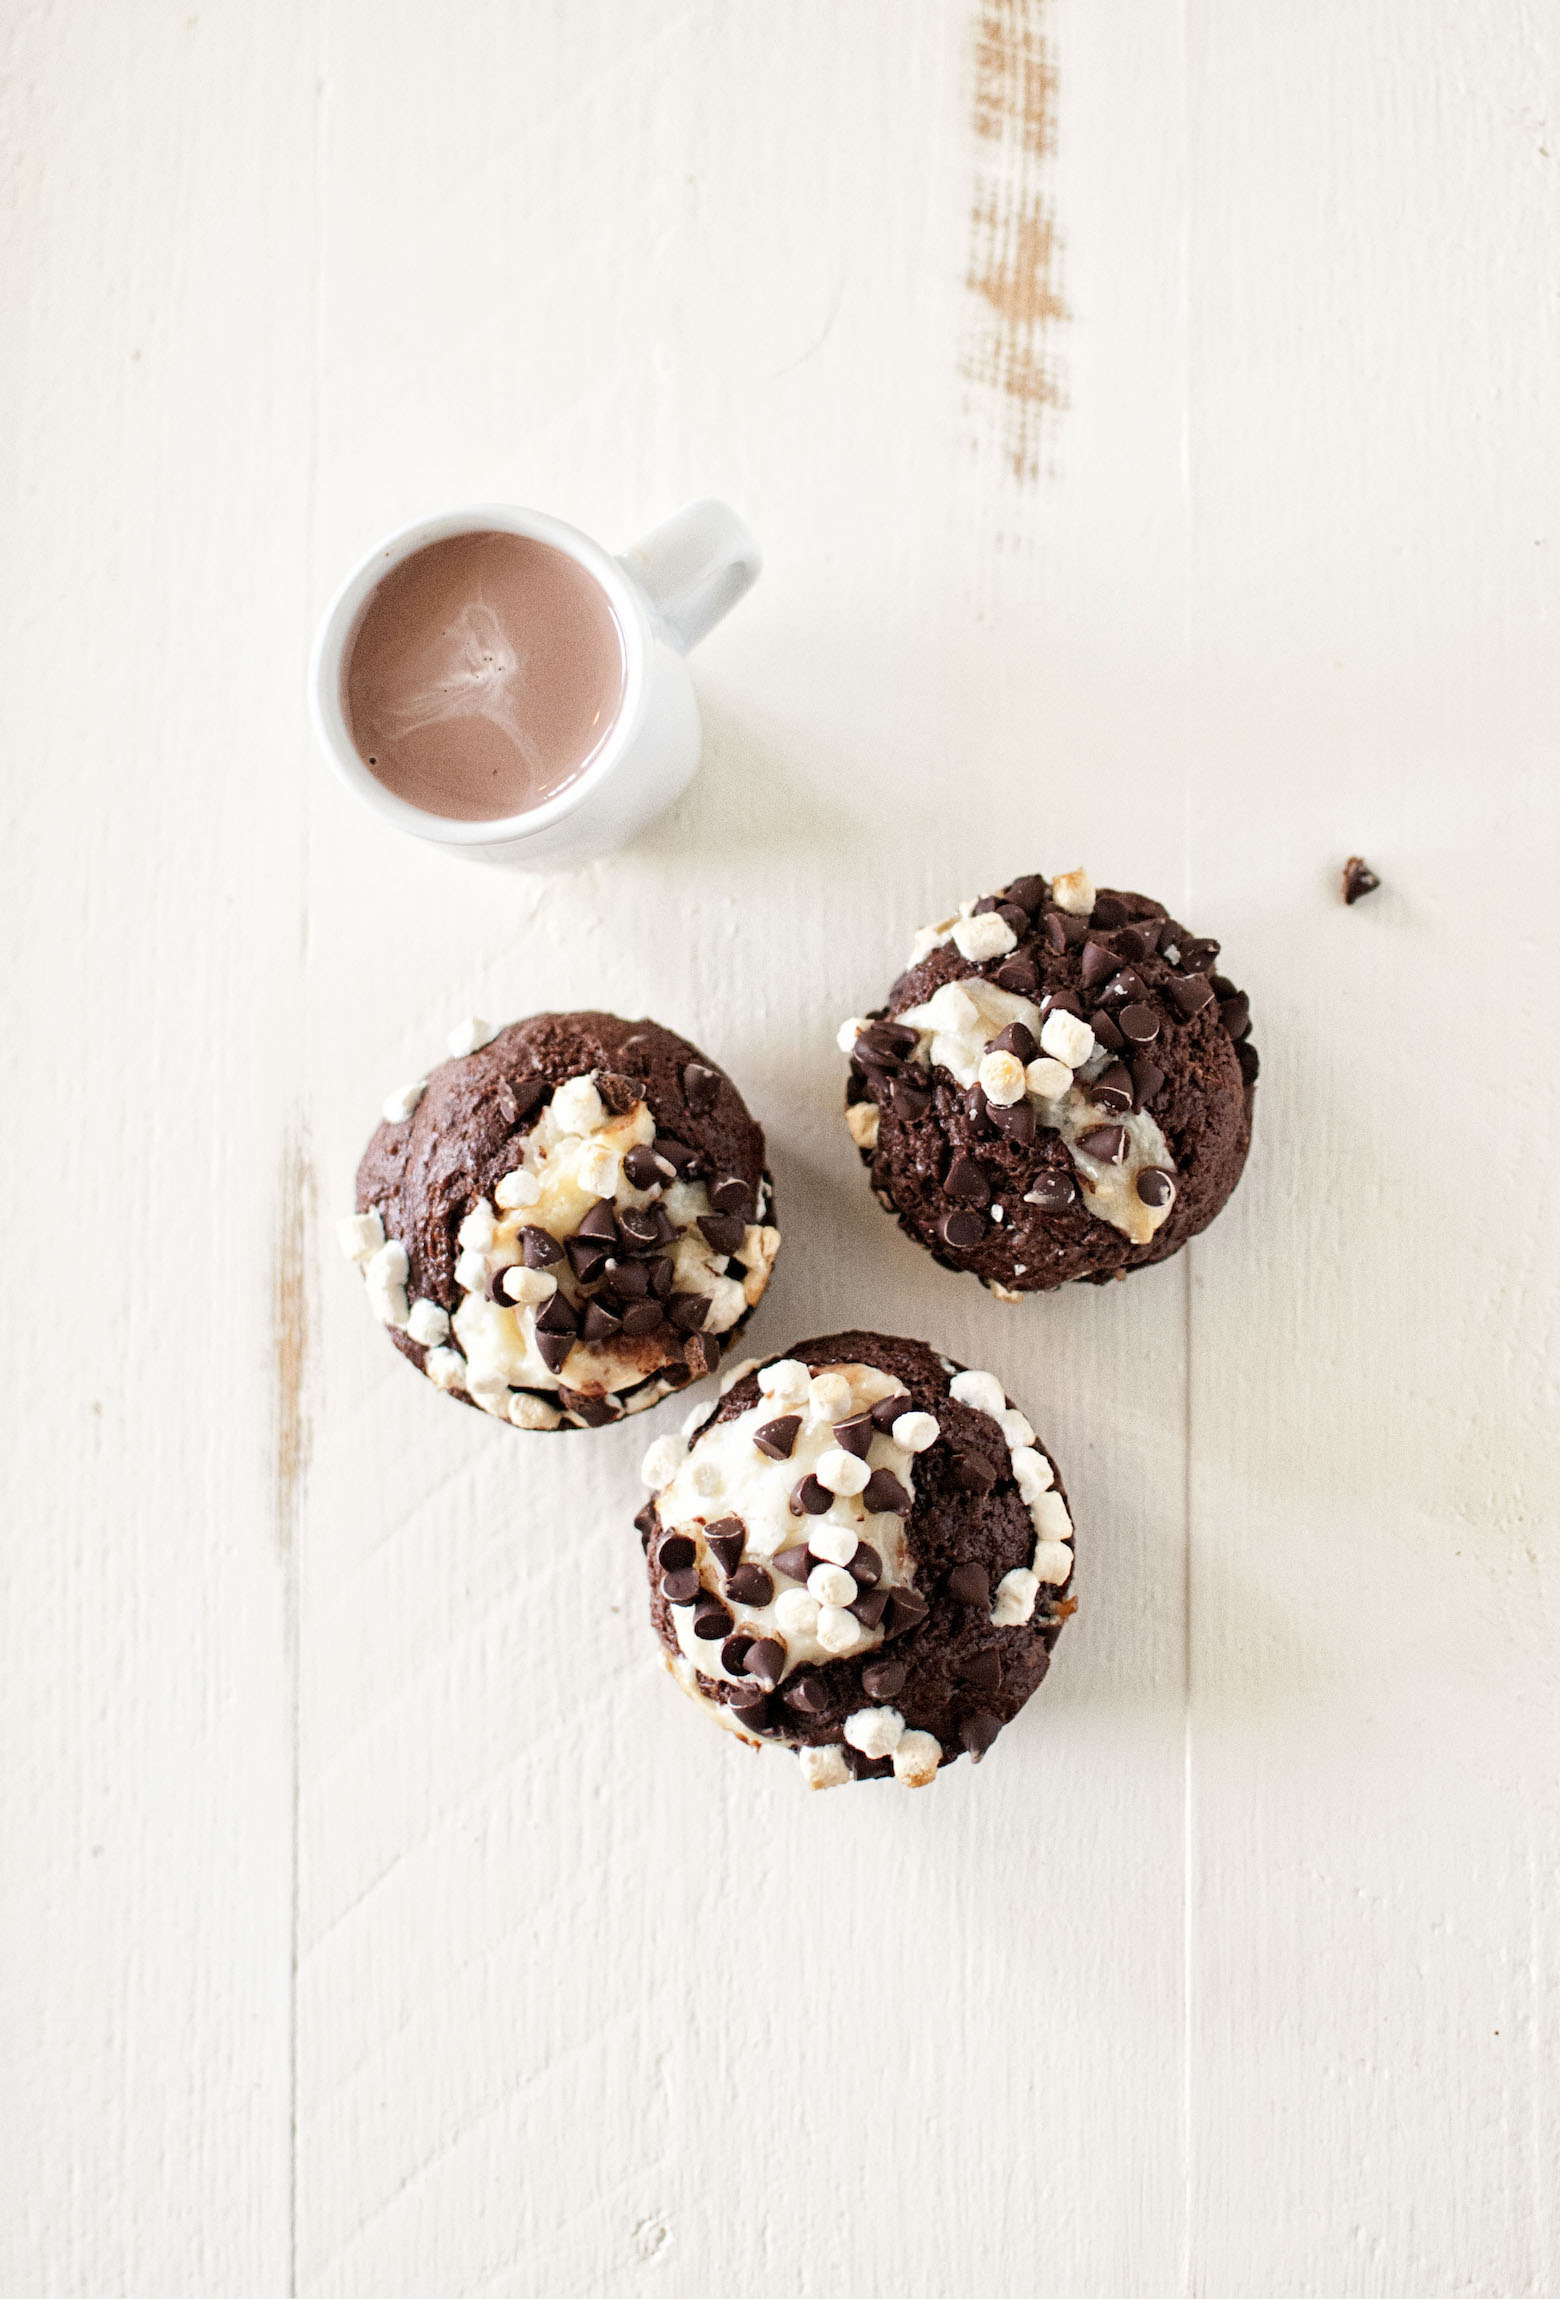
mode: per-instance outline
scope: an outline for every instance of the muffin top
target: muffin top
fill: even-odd
[[[656,1439],[644,1463],[652,1498],[637,1520],[647,1550],[653,1620],[675,1679],[722,1724],[752,1740],[796,1749],[811,1786],[890,1775],[919,1786],[962,1753],[978,1760],[1041,1680],[1070,1602],[1072,1520],[1054,1462],[992,1374],[967,1370],[915,1340],[853,1330],[799,1343],[784,1359],[737,1368],[718,1404],[695,1416],[684,1436]]]
[[[358,1168],[357,1215],[342,1225],[344,1248],[364,1265],[371,1302],[396,1344],[436,1385],[522,1428],[593,1426],[643,1408],[713,1367],[764,1291],[778,1246],[762,1133],[730,1079],[684,1038],[654,1022],[586,1012],[538,1015],[494,1033],[467,1024],[469,1047],[390,1102]]]
[[[1248,1151],[1257,1056],[1250,1043],[1248,1000],[1217,967],[1219,943],[1192,934],[1148,896],[1094,887],[1082,871],[1053,879],[1026,874],[922,932],[885,1005],[842,1026],[838,1042],[851,1058],[846,1120],[880,1199],[935,1257],[1009,1297],[1083,1278],[1099,1282],[1167,1258],[1214,1218],[1236,1186]]]

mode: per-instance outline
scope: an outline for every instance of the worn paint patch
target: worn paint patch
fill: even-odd
[[[1060,243],[1042,172],[1054,148],[1056,76],[1043,28],[1044,0],[980,0],[974,27],[974,125],[977,149],[967,284],[977,304],[962,360],[963,374],[981,393],[977,410],[984,435],[995,436],[1016,479],[1028,483],[1040,474],[1047,422],[1065,398],[1051,330],[1067,316],[1059,282]]]
[[[293,1545],[310,1440],[306,1390],[311,1308],[310,1266],[315,1193],[313,1165],[305,1129],[300,1126],[289,1130],[282,1152],[273,1276],[273,1362],[275,1389],[275,1501],[279,1542],[285,1550]]]

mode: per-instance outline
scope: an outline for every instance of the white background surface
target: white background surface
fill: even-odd
[[[28,2298],[760,2293],[1509,2299],[1559,2290],[1557,2057],[1554,1077],[1558,23],[1512,0],[990,2],[998,33],[1050,43],[1054,149],[974,135],[975,9],[945,0],[38,2],[6,24],[3,631],[6,1260],[5,2161],[0,2288]],[[630,1521],[649,1423],[553,1443],[493,1428],[423,1388],[383,1342],[329,1236],[378,1103],[472,1009],[499,1020],[558,1001],[656,1013],[730,1065],[769,1128],[787,1241],[755,1344],[867,1321],[998,1370],[1061,1456],[1077,1503],[1082,1607],[1042,1693],[977,1774],[823,1797],[711,1732],[655,1666]],[[1216,934],[1253,1000],[1264,1067],[1251,1169],[1217,1228],[1159,1272],[1012,1310],[926,1263],[872,1206],[839,1123],[834,1024],[882,990],[915,924],[1018,870],[1086,865]],[[620,544],[696,493],[728,495],[767,544],[762,586],[698,656],[708,763],[684,802],[632,852],[564,881],[490,875],[381,833],[310,756],[302,678],[310,625],[340,570],[380,529],[466,495],[537,502]],[[983,382],[977,205],[1055,216],[1054,409],[1038,414]],[[1362,851],[1386,887],[1346,912],[1335,878]]]

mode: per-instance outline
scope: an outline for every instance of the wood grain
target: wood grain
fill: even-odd
[[[65,1317],[0,1320],[12,1416],[5,1659],[7,2292],[482,2299],[714,2289],[1087,2299],[1514,2298],[1556,2289],[1555,1223],[1549,1205],[1555,800],[1553,26],[1482,0],[1274,11],[1007,0],[688,0],[676,9],[333,0],[84,16],[44,5],[6,27],[6,609],[7,1149],[33,1194],[8,1263]],[[976,1775],[963,1765],[929,1793],[816,1796],[712,1734],[655,1666],[630,1520],[647,1426],[534,1442],[451,1409],[387,1349],[328,1236],[382,1094],[438,1056],[450,1022],[585,1000],[664,1017],[734,1069],[769,1128],[787,1241],[755,1347],[865,1318],[994,1367],[1054,1444],[1078,1506],[1082,1603],[1045,1689]],[[1215,932],[1252,995],[1265,1065],[1252,1167],[1227,1215],[1180,1261],[1123,1285],[1009,1310],[925,1263],[870,1202],[835,1107],[835,1023],[881,989],[918,922],[1014,870],[1084,863]],[[490,495],[543,505],[620,544],[700,492],[729,495],[766,544],[763,584],[697,655],[707,760],[685,801],[626,855],[544,882],[480,871],[384,834],[312,759],[301,708],[308,631],[340,569],[377,532],[431,504]],[[1385,883],[1346,911],[1335,878],[1355,851]],[[91,1360],[65,1353],[89,1299]]]

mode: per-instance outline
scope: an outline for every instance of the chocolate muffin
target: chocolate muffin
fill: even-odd
[[[963,1753],[977,1762],[1043,1679],[1070,1600],[1072,1522],[1054,1463],[991,1373],[967,1371],[918,1342],[855,1330],[800,1343],[786,1358],[731,1369],[719,1401],[649,1447],[642,1473],[653,1495],[637,1519],[649,1563],[652,1620],[674,1679],[722,1725],[750,1742],[793,1749],[811,1788],[888,1776],[918,1787]]]
[[[357,1172],[357,1214],[340,1224],[343,1250],[363,1266],[371,1305],[399,1349],[439,1388],[522,1429],[593,1427],[644,1409],[715,1367],[765,1290],[779,1244],[762,1132],[729,1078],[687,1041],[656,1023],[586,1012],[539,1015],[496,1032],[473,1020],[451,1035],[453,1058],[389,1101]]]
[[[1094,887],[1083,871],[1051,879],[1027,874],[921,933],[886,1005],[844,1024],[837,1042],[851,1057],[845,1117],[877,1196],[905,1231],[949,1268],[971,1271],[1004,1300],[1083,1278],[1098,1284],[1167,1258],[1212,1221],[1236,1187],[1248,1152],[1257,1064],[1246,996],[1218,968],[1219,942],[1194,935],[1147,896]]]

